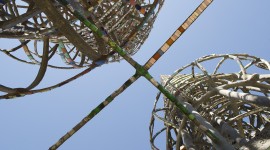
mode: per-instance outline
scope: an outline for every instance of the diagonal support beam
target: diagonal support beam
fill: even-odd
[[[84,125],[89,121],[96,115],[106,106],[118,95],[134,82],[141,76],[143,76],[149,81],[169,99],[173,103],[177,106],[182,113],[186,115],[188,119],[189,119],[215,143],[220,149],[220,147],[228,149],[233,149],[231,145],[227,143],[225,139],[221,136],[217,132],[213,133],[213,130],[211,131],[203,125],[201,123],[194,114],[193,114],[171,94],[148,73],[148,69],[159,59],[161,55],[158,57],[153,56],[154,62],[149,59],[145,66],[140,65],[130,57],[127,54],[124,50],[113,41],[106,36],[108,35],[101,33],[103,32],[99,29],[92,23],[85,18],[80,13],[75,10],[71,9],[73,14],[94,32],[95,32],[111,47],[128,62],[136,69],[136,73],[128,80],[117,90],[113,94],[108,97],[99,105],[95,109],[70,131],[66,134],[56,143],[50,148],[51,150],[56,149],[75,133]],[[192,20],[187,19],[185,23],[183,24],[187,29],[194,21],[199,15],[204,10],[211,4],[212,0],[206,0],[194,11],[198,10],[201,12]],[[171,44],[179,38],[181,34],[177,34],[175,38],[174,35],[179,32],[177,30],[173,35],[174,40]],[[68,7],[70,7],[65,0],[57,0]],[[150,64],[147,69],[146,65],[150,62]],[[166,52],[169,48],[168,46],[164,52]],[[181,27],[180,25],[180,29],[182,29]],[[170,42],[171,36],[169,40]],[[164,44],[167,44],[168,40],[167,42]]]

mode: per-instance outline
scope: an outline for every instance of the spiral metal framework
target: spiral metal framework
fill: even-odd
[[[266,60],[244,54],[216,55],[215,54],[200,58],[189,64],[177,70],[171,75],[162,75],[161,80],[166,89],[176,96],[179,101],[195,114],[202,124],[208,124],[211,130],[219,132],[229,143],[233,145],[235,149],[243,149],[247,148],[254,149],[265,149],[270,148],[270,134],[269,130],[270,126],[270,98],[268,97],[270,92],[270,76],[269,71],[264,71],[269,74],[257,74],[256,72],[270,69],[270,64]],[[157,136],[166,131],[166,144],[168,149],[178,148],[193,149],[203,149],[207,150],[213,148],[213,143],[190,121],[165,97],[161,98],[160,92],[156,98],[150,125],[151,144],[153,149],[157,149],[156,144]],[[161,129],[155,129],[156,120],[161,120],[165,127]],[[213,65],[214,63],[218,63],[214,69]],[[213,70],[211,70],[209,64],[211,64]],[[230,67],[232,70],[228,69],[228,64]],[[234,65],[239,67],[232,67]]]
[[[106,55],[109,62],[117,61],[121,58],[117,54],[113,53],[111,48],[105,44],[103,40],[94,33],[80,21],[65,7],[57,1],[23,0],[0,0],[1,10],[0,21],[0,38],[9,38],[18,39],[19,43],[17,47],[2,51],[17,60],[34,64],[40,63],[42,56],[41,51],[37,45],[42,44],[43,36],[49,36],[50,48],[49,52],[50,58],[54,55],[57,47],[61,48],[56,53],[60,54],[64,62],[70,66],[60,66],[50,65],[50,66],[64,69],[88,66],[95,60],[99,60]],[[78,10],[87,18],[93,22],[118,44],[122,46],[130,55],[135,54],[148,36],[154,21],[163,3],[163,0],[148,1],[144,0],[113,0],[101,0],[97,1],[91,0],[80,0],[76,1],[68,0],[72,9]],[[30,61],[20,59],[13,57],[15,53],[22,46]]]

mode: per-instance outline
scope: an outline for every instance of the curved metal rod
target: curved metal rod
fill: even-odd
[[[0,48],[0,52],[2,52],[13,59],[14,59],[20,62],[33,65],[40,64],[40,62],[35,63],[33,62],[29,62],[25,60],[23,60],[11,54],[10,52],[6,50],[1,50]],[[48,65],[48,67],[56,69],[76,69],[78,68],[70,67],[63,67],[51,65]],[[58,44],[56,44],[51,50],[52,52],[50,56],[49,57],[49,61],[51,58],[54,54],[58,46]]]
[[[46,92],[57,88],[67,84],[84,75],[88,73],[97,67],[99,67],[107,62],[103,60],[106,59],[111,56],[111,53],[108,54],[108,55],[100,57],[98,61],[93,61],[93,63],[86,69],[80,73],[66,80],[52,86],[40,89],[34,90],[24,90],[16,91],[16,93],[12,93],[0,96],[0,99],[11,99],[19,97],[24,97],[22,96],[29,95],[39,93]],[[80,64],[80,65],[84,64],[82,63],[85,59],[85,55],[82,54],[82,58],[83,58],[81,63]]]
[[[73,59],[72,59],[67,51],[67,50],[64,45],[62,40],[59,40],[59,44],[58,48],[59,54],[64,62],[68,65],[71,65],[75,68],[80,68],[80,65],[79,67]]]
[[[41,62],[39,71],[35,79],[26,89],[28,90],[32,89],[38,85],[40,83],[44,76],[46,72],[48,64],[48,60],[49,56],[48,57],[49,51],[49,37],[45,36],[43,39],[44,44],[43,47],[43,51],[42,60]]]
[[[52,53],[50,54],[48,59],[49,60],[53,57],[56,52],[57,49],[59,45],[57,44],[53,47],[52,47],[50,52]]]
[[[9,50],[6,51],[11,52],[12,52],[16,51],[22,47],[24,45],[25,45],[31,41],[29,40],[26,41],[15,47]]]
[[[29,90],[37,86],[43,78],[47,68],[48,62],[49,45],[49,39],[48,37],[44,37],[44,42],[43,55],[42,60],[39,71],[35,79],[26,89],[27,90]],[[0,91],[8,93],[17,93],[20,88],[15,88],[15,89],[1,85],[0,86]]]
[[[26,42],[24,40],[20,40],[20,41],[22,44],[23,49],[28,58],[34,63],[36,64],[40,64],[40,62],[39,62],[35,59],[31,53],[31,51],[29,49],[28,45],[22,43]]]
[[[12,93],[16,92],[16,90],[12,88],[8,87],[5,86],[0,84],[0,91],[8,93]]]
[[[12,27],[18,24],[19,23],[23,22],[35,16],[40,13],[41,13],[41,10],[37,8],[35,8],[27,12],[26,13],[19,16],[15,18],[9,19],[11,20],[5,21],[0,23],[0,28],[5,29],[11,28]]]
[[[81,77],[97,67],[97,65],[91,65],[91,66],[80,73],[70,78],[59,83],[52,86],[40,89],[27,91],[23,91],[19,93],[13,93],[0,96],[0,99],[11,99],[19,97],[24,97],[22,96],[30,95],[38,93],[41,93],[53,90],[69,83],[80,77]]]

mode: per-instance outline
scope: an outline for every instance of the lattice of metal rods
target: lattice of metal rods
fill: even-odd
[[[263,59],[245,54],[228,54],[220,55],[214,54],[200,58],[189,64],[177,70],[171,75],[165,75],[161,76],[162,82],[166,89],[176,96],[178,100],[182,103],[199,118],[204,118],[205,124],[212,125],[213,129],[221,133],[223,137],[237,149],[241,147],[242,150],[246,148],[253,149],[265,149],[270,147],[270,132],[266,130],[270,128],[270,100],[269,96],[270,90],[270,76],[269,72],[270,66],[269,62]],[[213,145],[204,134],[202,134],[194,124],[190,121],[165,97],[162,98],[160,92],[156,99],[150,126],[151,142],[153,149],[157,149],[155,142],[160,133],[166,132],[166,144],[168,149],[180,149],[180,147],[187,149],[200,149],[205,150],[212,149]],[[155,129],[156,120],[161,120],[165,127],[161,129]],[[264,72],[267,74],[259,74],[255,72]],[[258,140],[253,140],[255,136]],[[218,63],[215,67],[212,65]],[[164,107],[157,107],[157,105],[162,106]],[[157,104],[163,102],[163,104]]]

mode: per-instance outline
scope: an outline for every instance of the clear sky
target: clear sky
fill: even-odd
[[[130,77],[135,71],[131,66],[124,61],[118,62],[100,67],[79,79],[63,87],[46,93],[38,94],[10,100],[0,100],[0,150],[40,150],[47,149],[75,125],[95,107]],[[213,3],[157,63],[149,71],[159,82],[160,74],[172,74],[174,70],[202,56],[214,53],[220,54],[227,53],[248,53],[269,60],[270,40],[269,24],[270,24],[269,0],[215,0]],[[115,101],[59,148],[59,150],[90,150],[121,149],[138,150],[150,149],[148,125],[155,97],[158,91],[145,79],[141,78],[123,93],[115,99]],[[164,6],[161,11],[154,25],[154,27],[149,37],[139,51],[133,58],[143,65],[192,12],[199,4],[201,0],[192,1],[188,0],[165,0]],[[30,84],[36,75],[39,67],[31,65],[22,64],[11,59],[0,53],[1,63],[0,62],[1,73],[0,84],[15,87],[25,87]],[[57,70],[49,68],[43,81],[37,88],[43,87],[57,83],[80,72],[80,70],[71,71],[69,70]],[[10,48],[12,44],[2,39],[0,40],[1,48]],[[161,139],[160,148],[164,149],[165,141]],[[59,62],[61,62],[60,55]]]

